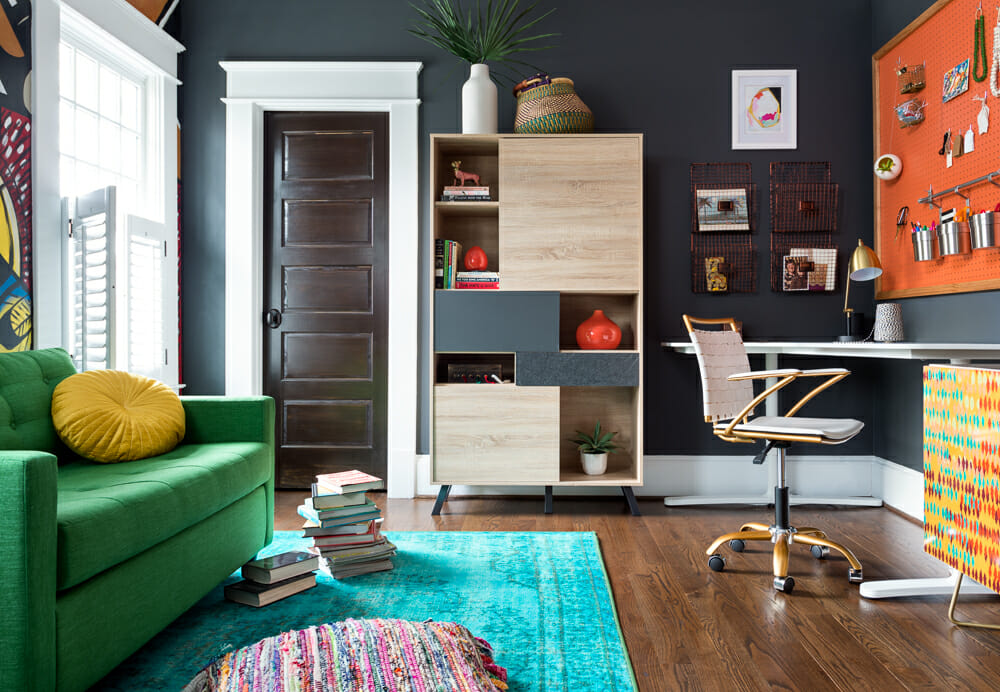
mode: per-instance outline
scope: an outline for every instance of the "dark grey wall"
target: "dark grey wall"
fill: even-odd
[[[561,32],[557,48],[534,57],[551,74],[572,77],[583,100],[593,109],[599,131],[639,131],[645,133],[646,329],[646,453],[733,453],[732,445],[715,441],[702,421],[697,369],[692,358],[660,350],[660,340],[684,338],[680,317],[685,312],[703,316],[734,315],[743,321],[748,337],[831,337],[839,332],[843,295],[784,295],[769,291],[767,190],[769,161],[829,160],[841,191],[840,245],[846,252],[859,238],[872,243],[870,52],[874,33],[871,0],[805,4],[794,0],[652,3],[643,0],[544,2],[559,7],[540,29]],[[225,79],[218,60],[261,59],[390,59],[423,61],[421,121],[421,171],[427,171],[427,134],[460,129],[459,90],[466,73],[451,57],[405,33],[415,14],[404,0],[297,0],[277,4],[270,0],[181,2],[176,32],[188,50],[182,54],[184,369],[190,393],[221,393],[224,379],[224,105]],[[759,253],[759,291],[755,294],[716,296],[691,294],[689,272],[689,163],[706,161],[750,161],[762,196],[760,230],[755,237]],[[799,91],[799,148],[794,151],[735,152],[730,149],[730,71],[735,68],[797,68]],[[811,414],[851,415],[873,423],[874,408],[867,384],[856,375],[806,410]],[[422,372],[418,450],[428,451],[427,372]],[[874,449],[870,425],[866,434],[832,453],[867,454]],[[513,106],[509,91],[501,89],[500,130],[511,131]],[[871,286],[855,284],[851,303],[871,314]],[[427,306],[427,268],[422,266],[421,305]],[[427,209],[422,210],[421,241],[427,241]],[[879,4],[880,26],[893,13]],[[421,345],[427,341],[427,319],[422,319]],[[865,370],[856,360],[845,365]]]

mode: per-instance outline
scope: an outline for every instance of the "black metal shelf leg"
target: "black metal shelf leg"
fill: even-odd
[[[439,492],[432,510],[431,515],[435,516],[439,515],[443,504],[447,499],[451,489],[452,485],[442,485],[439,490]]]
[[[549,485],[545,485],[544,506],[544,514],[553,514],[553,486]]]
[[[621,489],[632,515],[635,516],[641,516],[641,514],[633,491],[630,486],[621,486]]]

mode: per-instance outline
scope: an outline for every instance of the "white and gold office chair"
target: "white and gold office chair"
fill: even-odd
[[[738,531],[721,535],[708,547],[709,567],[715,571],[725,570],[726,560],[716,552],[724,542],[735,552],[742,552],[746,541],[770,540],[773,544],[773,584],[777,590],[789,593],[794,587],[794,579],[788,575],[788,550],[792,542],[809,546],[814,558],[823,559],[831,549],[843,554],[850,566],[848,576],[849,582],[860,583],[863,579],[861,564],[849,549],[828,539],[824,532],[814,527],[792,527],[789,522],[789,490],[785,483],[785,453],[791,443],[842,444],[861,432],[864,423],[851,419],[809,418],[795,416],[805,404],[818,394],[851,373],[843,368],[810,370],[784,369],[751,372],[746,350],[733,318],[701,319],[684,315],[683,319],[695,348],[702,381],[705,420],[713,424],[713,435],[730,442],[765,442],[765,447],[754,459],[754,464],[762,464],[771,449],[778,449],[777,483],[775,490],[775,518],[772,527],[756,522],[745,522]],[[765,416],[752,418],[754,407],[800,377],[823,377],[827,378],[795,403],[784,416]],[[778,381],[755,397],[753,391],[753,380],[774,378]],[[699,329],[703,325],[710,325],[715,329]]]

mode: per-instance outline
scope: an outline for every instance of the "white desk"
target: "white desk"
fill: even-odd
[[[744,344],[749,355],[765,355],[765,369],[777,369],[780,355],[925,360],[943,360],[955,364],[966,364],[975,360],[1000,360],[1000,344],[934,343],[901,342],[897,343],[816,341],[748,341]],[[952,569],[950,577],[940,578],[889,580],[862,583],[860,594],[868,599],[906,596],[951,595],[959,574]],[[669,506],[701,504],[770,504],[773,500],[768,492],[763,496],[739,497],[667,497],[663,502]],[[851,498],[831,498],[791,496],[791,504],[831,504],[861,506],[881,506],[881,499],[869,497]],[[663,341],[661,347],[686,354],[695,354],[691,341]],[[963,584],[965,594],[994,594],[991,590],[967,578]],[[766,415],[780,415],[778,398],[773,396],[765,401]],[[770,476],[776,481],[776,467],[769,458]],[[774,384],[777,379],[768,379],[767,386]]]

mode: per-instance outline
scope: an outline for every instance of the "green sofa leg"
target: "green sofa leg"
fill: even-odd
[[[56,487],[57,461],[55,456],[40,452],[0,451],[0,581],[6,594],[0,616],[0,690],[53,690],[56,682],[56,563]]]

